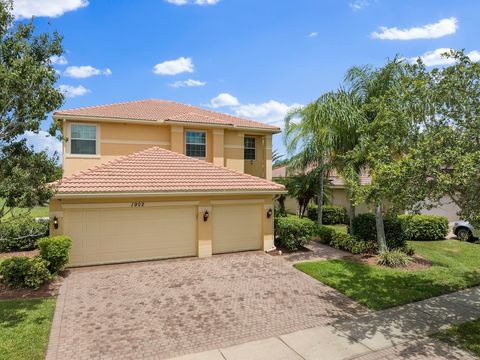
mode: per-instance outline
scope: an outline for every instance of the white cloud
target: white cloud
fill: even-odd
[[[380,32],[374,32],[371,34],[373,38],[385,40],[402,40],[425,39],[433,39],[438,38],[455,33],[458,27],[458,20],[454,17],[442,19],[436,23],[426,25],[419,27],[415,27],[404,29],[400,29],[396,27],[389,28],[385,27],[380,27]]]
[[[354,11],[358,11],[370,5],[369,1],[365,0],[356,0],[349,3],[350,8]]]
[[[175,88],[186,87],[198,87],[205,86],[206,84],[206,82],[198,81],[200,80],[186,79],[188,80],[179,81],[173,82],[175,83],[170,84],[170,86]]]
[[[271,100],[265,103],[257,104],[249,104],[241,105],[233,109],[233,111],[236,116],[248,118],[259,121],[269,124],[278,126],[282,128],[284,118],[288,111],[296,107],[302,106],[300,104],[294,103],[289,105],[284,103],[279,102],[275,100]]]
[[[71,66],[67,67],[67,68],[63,74],[66,76],[76,78],[87,78],[93,76],[100,75],[104,75],[108,76],[112,74],[111,70],[108,68],[104,69],[106,70],[101,70],[88,65],[86,66]]]
[[[23,136],[27,141],[27,145],[33,146],[36,151],[41,151],[46,150],[48,154],[53,155],[56,151],[60,156],[62,153],[62,143],[55,137],[50,136],[47,131],[40,130],[37,134],[31,131],[27,131]]]
[[[67,97],[71,98],[75,97],[82,96],[90,92],[90,90],[86,88],[81,85],[76,86],[66,85],[62,85],[59,85],[59,90]]]
[[[88,0],[14,0],[13,13],[16,19],[32,18],[32,16],[43,17],[57,17],[62,15],[67,12],[76,10],[88,6]]]
[[[55,55],[50,57],[50,60],[52,64],[60,65],[64,65],[68,64],[66,57],[62,56],[57,56]]]
[[[219,95],[211,99],[210,104],[211,108],[216,108],[230,106],[236,106],[240,105],[240,104],[237,98],[227,93],[220,93]]]
[[[154,66],[153,72],[158,75],[174,75],[186,72],[191,73],[194,71],[194,66],[191,58],[180,57],[179,59],[165,61]]]
[[[214,5],[221,1],[219,0],[164,0],[167,2],[171,4],[178,5],[178,6],[190,4],[201,5]]]
[[[453,50],[449,48],[438,48],[438,49],[431,51],[426,52],[422,55],[420,57],[426,66],[433,66],[452,65],[457,61],[453,58],[449,58],[441,55],[448,53]],[[475,50],[466,53],[470,60],[476,62],[480,61],[480,52]],[[418,57],[413,57],[408,59],[409,63],[413,63],[417,61]]]
[[[318,33],[316,32],[311,32],[309,35],[309,37],[314,37],[318,36]]]

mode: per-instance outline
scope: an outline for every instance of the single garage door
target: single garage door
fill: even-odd
[[[244,204],[240,205],[215,205],[213,208],[213,233],[212,250],[214,254],[241,251],[262,249],[262,220],[261,213],[262,205],[256,204]]]
[[[70,265],[83,265],[165,258],[189,256],[196,256],[197,223],[195,206],[174,206],[142,207],[130,208],[126,206],[122,208],[97,208],[69,209],[64,212],[65,234],[71,236],[73,241],[71,254]]]

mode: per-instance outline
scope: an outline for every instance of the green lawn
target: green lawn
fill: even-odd
[[[458,347],[468,350],[480,357],[480,319],[458,325],[453,326],[450,328],[433,335],[434,337]]]
[[[0,301],[0,359],[19,360],[27,359],[31,360],[38,359],[44,359],[47,346],[50,329],[55,307],[55,298],[49,298],[47,299],[15,300]]]
[[[32,208],[30,211],[30,215],[35,218],[36,217],[48,217],[49,215],[49,207],[47,206],[39,206]],[[28,213],[28,209],[20,208],[14,210],[16,215],[17,214]],[[0,207],[3,205],[4,201],[3,199],[0,199]],[[12,213],[10,213],[5,216],[10,218],[11,214]]]
[[[444,240],[442,241],[420,242],[410,242],[418,254],[424,255],[434,265],[427,269],[411,271],[384,268],[343,260],[334,260],[296,264],[295,267],[316,279],[338,290],[347,296],[372,309],[376,310],[383,309],[425,299],[480,284],[480,245],[454,240]]]
[[[340,224],[336,224],[338,225],[325,225],[325,226],[333,229],[339,232],[343,233],[347,233],[348,231],[348,229],[346,225]]]

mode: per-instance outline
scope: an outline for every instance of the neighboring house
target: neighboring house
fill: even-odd
[[[53,116],[54,120],[60,122],[65,139],[63,156],[64,178],[56,184],[56,193],[50,203],[51,233],[71,235],[73,242],[69,266],[85,265],[188,256],[208,256],[212,254],[248,250],[268,250],[273,248],[273,195],[284,192],[283,186],[271,182],[271,147],[272,135],[281,129],[261,123],[174,102],[154,99],[58,111]]]
[[[348,209],[349,203],[345,183],[335,170],[331,172],[329,177],[330,187],[330,197],[329,202],[331,205],[342,206]],[[458,214],[459,208],[446,196],[440,200],[440,205],[431,209],[422,209],[419,213],[446,216],[450,222],[458,220]],[[298,212],[298,204],[295,199],[287,196],[285,202],[286,212],[294,214]],[[287,165],[283,165],[273,168],[272,173],[273,179],[287,176]],[[355,209],[356,214],[359,214],[369,212],[373,210],[373,206],[363,203],[356,206]],[[371,179],[366,173],[361,174],[359,179],[361,184],[364,185],[371,183]]]

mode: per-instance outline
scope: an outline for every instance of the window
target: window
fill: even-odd
[[[73,154],[90,155],[94,155],[98,152],[96,150],[97,144],[96,131],[97,129],[95,125],[89,125],[71,124],[71,134],[70,138],[71,144],[70,153]]]
[[[202,131],[186,131],[186,155],[188,156],[204,158],[206,157],[206,133]]]
[[[244,160],[255,160],[256,158],[256,141],[255,137],[244,137]]]

